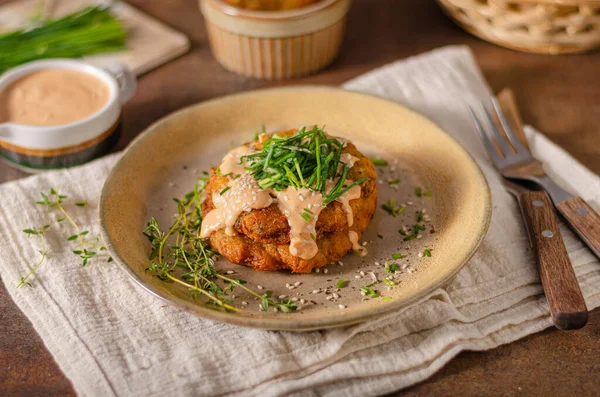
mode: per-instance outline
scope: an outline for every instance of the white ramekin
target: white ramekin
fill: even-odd
[[[16,80],[37,70],[54,68],[71,69],[90,74],[105,83],[109,89],[109,100],[101,110],[90,116],[72,123],[53,126],[34,126],[8,122],[0,123],[0,155],[10,164],[29,171],[68,167],[86,162],[103,154],[116,142],[120,131],[119,125],[122,104],[132,97],[136,89],[136,76],[126,65],[116,64],[108,65],[101,68],[77,60],[63,59],[48,59],[25,64],[12,69],[0,77],[0,91]]]
[[[231,6],[220,0],[199,0],[201,10],[206,23],[211,50],[216,59],[227,69],[239,74],[267,80],[289,79],[313,73],[331,63],[339,52],[343,37],[347,12],[350,6],[350,0],[323,0],[301,8],[281,11],[259,11],[242,9]]]

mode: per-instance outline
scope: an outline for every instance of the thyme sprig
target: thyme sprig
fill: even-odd
[[[194,186],[194,190],[179,198],[173,199],[177,205],[177,217],[165,233],[155,218],[150,219],[143,233],[150,241],[152,248],[149,258],[152,264],[146,269],[152,272],[163,281],[180,284],[188,288],[194,299],[203,296],[208,299],[206,303],[233,313],[242,310],[233,306],[234,300],[233,291],[237,288],[241,289],[260,300],[261,310],[267,311],[269,307],[273,307],[284,312],[290,312],[297,309],[296,305],[289,299],[282,299],[279,303],[272,300],[270,291],[260,294],[245,285],[245,280],[229,277],[220,273],[215,265],[216,252],[211,249],[206,239],[200,237],[202,222],[202,202],[204,197],[207,179],[202,177]]]
[[[294,134],[287,136],[273,135],[265,141],[261,150],[255,153],[242,157],[241,162],[245,161],[249,165],[245,168],[252,174],[262,189],[272,188],[279,191],[291,186],[297,189],[306,188],[320,192],[324,198],[324,205],[335,200],[354,187],[368,180],[368,178],[360,178],[345,187],[350,166],[341,162],[341,157],[344,146],[343,142],[335,138],[327,136],[322,128],[315,126],[309,130],[304,127]]]
[[[28,237],[35,236],[39,236],[41,244],[41,249],[38,251],[41,255],[39,260],[33,268],[29,272],[27,275],[20,277],[20,281],[16,288],[19,288],[24,285],[31,287],[33,286],[26,280],[33,275],[42,264],[46,258],[47,254],[47,250],[46,241],[44,234],[50,226],[47,224],[39,228],[33,227],[23,230],[23,231]]]
[[[90,231],[81,229],[66,210],[63,204],[68,197],[59,193],[52,187],[48,193],[41,192],[42,200],[36,202],[36,204],[46,207],[49,210],[56,209],[62,214],[61,218],[57,219],[57,223],[67,220],[76,232],[68,237],[66,241],[73,241],[77,240],[77,243],[72,251],[72,253],[78,256],[82,259],[82,266],[86,266],[90,260],[98,255],[98,251],[105,251],[106,249],[100,242],[100,238],[98,235],[91,237],[87,237]],[[89,204],[85,202],[74,202],[77,207],[84,207]],[[107,261],[111,263],[112,257],[108,257]]]

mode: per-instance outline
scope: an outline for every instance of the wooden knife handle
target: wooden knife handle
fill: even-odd
[[[558,204],[557,208],[566,219],[576,232],[584,241],[593,252],[600,258],[600,215],[593,209],[580,197],[574,197]]]
[[[561,236],[553,207],[548,195],[542,191],[531,191],[522,193],[519,201],[530,239],[536,255],[540,277],[554,323],[558,329],[577,329],[582,327],[587,323],[588,317],[587,308]]]

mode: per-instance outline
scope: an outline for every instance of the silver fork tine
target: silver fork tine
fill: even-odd
[[[497,152],[496,149],[482,125],[479,119],[471,106],[469,104],[469,109],[477,131],[486,149],[490,158],[497,168],[501,168],[501,166],[503,159]]]
[[[494,110],[499,119],[502,126],[510,142],[517,152],[518,153],[529,153],[529,151],[522,145],[512,129],[501,108],[500,105],[495,97],[492,97],[491,99]]]
[[[513,153],[506,140],[498,128],[496,124],[491,115],[487,109],[482,102],[481,106],[486,116],[492,132],[494,138],[496,142],[499,146],[505,158]]]

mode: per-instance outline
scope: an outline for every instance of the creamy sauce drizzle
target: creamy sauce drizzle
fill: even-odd
[[[280,209],[287,219],[290,229],[290,245],[289,250],[292,255],[305,259],[309,259],[315,256],[319,248],[316,243],[312,238],[311,234],[316,237],[316,225],[320,212],[324,208],[323,203],[324,200],[321,194],[306,188],[296,189],[290,186],[284,190],[277,193],[277,202]]]
[[[290,243],[289,250],[291,254],[303,259],[309,259],[315,256],[318,251],[316,240],[316,224],[320,213],[324,207],[323,203],[324,199],[321,193],[306,188],[296,189],[290,186],[280,192],[273,189],[262,190],[258,185],[255,179],[244,169],[246,163],[240,164],[241,157],[256,152],[250,146],[240,146],[227,153],[219,167],[221,175],[226,175],[230,174],[229,189],[222,194],[213,192],[213,202],[216,208],[209,212],[202,222],[201,237],[206,238],[214,231],[224,228],[227,235],[235,235],[234,225],[241,212],[264,208],[276,203],[286,218],[290,227]],[[356,186],[335,200],[341,203],[347,217],[348,225],[352,226],[354,222],[353,212],[349,201],[360,198],[361,192],[360,186]],[[352,242],[354,251],[362,256],[366,254],[366,250],[358,242],[358,234],[350,230],[349,237]],[[339,160],[351,168],[360,159],[345,152]],[[336,184],[331,180],[327,187],[327,192]],[[350,185],[353,181],[347,179],[345,186]],[[233,179],[239,173],[241,177]]]
[[[366,248],[359,243],[359,238],[358,233],[352,230],[350,230],[348,235],[350,240],[352,244],[352,248],[355,253],[360,256],[364,256],[368,254],[368,252]]]
[[[230,236],[235,235],[234,225],[241,213],[245,211],[249,212],[254,209],[258,209],[265,208],[272,204],[273,200],[268,191],[260,189],[254,178],[249,174],[245,172],[240,178],[230,181],[228,185],[231,188],[222,194],[219,192],[213,194],[213,202],[216,208],[207,214],[202,223],[201,232],[201,237],[205,238],[210,236],[213,231],[225,228],[226,234]]]
[[[227,153],[224,157],[219,167],[220,171],[222,175],[226,175],[232,173],[234,176],[238,174],[242,174],[247,171],[243,168],[247,165],[245,162],[241,163],[240,160],[242,156],[248,155],[256,152],[251,148],[247,146],[243,145],[232,150]]]

